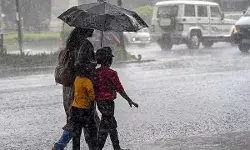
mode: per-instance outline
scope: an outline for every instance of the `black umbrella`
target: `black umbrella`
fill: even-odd
[[[138,14],[132,11],[111,4],[106,2],[101,2],[103,3],[95,3],[85,4],[77,6],[75,6],[69,9],[60,15],[58,18],[62,20],[68,24],[69,25],[75,27],[96,29],[102,31],[110,31],[121,32],[125,31],[130,32],[136,32],[139,30],[148,26]]]

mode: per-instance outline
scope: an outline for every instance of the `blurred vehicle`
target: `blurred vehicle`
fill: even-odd
[[[149,44],[151,40],[150,35],[148,28],[144,28],[142,29],[137,32],[125,32],[123,33],[124,37],[125,46],[126,45],[138,45],[140,47],[144,47],[148,44]]]
[[[224,41],[228,42],[232,42],[232,38],[233,26],[237,20],[226,19],[218,3],[202,1],[185,1],[183,0],[175,1],[165,1],[156,3],[154,10],[151,24],[152,28],[151,35],[152,39],[156,40],[160,46],[162,50],[171,50],[174,44],[186,44],[189,49],[199,49],[201,42],[204,47],[210,47],[216,42],[220,42]]]
[[[66,47],[66,45],[67,39],[71,32],[74,28],[75,27],[70,27],[70,26],[63,22],[62,27],[60,33],[59,44],[59,48],[62,49]],[[118,38],[114,33],[110,32],[104,32],[103,45],[104,46],[112,46],[110,47],[116,46],[120,44],[120,42]],[[99,49],[101,46],[101,32],[97,30],[94,30],[93,36],[90,38],[88,38],[93,45],[95,50]]]
[[[5,24],[4,19],[5,21],[4,17],[5,19],[5,14],[1,13],[3,14],[0,14],[1,15],[0,20],[0,27],[1,33],[4,28]]]
[[[227,19],[238,20],[243,16],[242,12],[238,13],[240,12],[233,12],[231,13],[225,13],[225,18]]]
[[[236,23],[234,27],[234,37],[235,43],[239,44],[238,45],[239,50],[242,52],[248,52],[250,48],[250,6],[246,12],[243,12],[244,14]]]

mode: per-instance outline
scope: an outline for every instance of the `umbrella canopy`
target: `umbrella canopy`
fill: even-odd
[[[60,15],[58,18],[62,20],[68,24],[69,25],[74,27],[87,28],[91,28],[96,29],[102,31],[112,31],[121,32],[125,31],[132,32],[136,32],[139,30],[148,26],[138,14],[132,11],[111,4],[106,2],[101,2],[103,3],[95,3],[85,4],[73,7],[69,9]]]

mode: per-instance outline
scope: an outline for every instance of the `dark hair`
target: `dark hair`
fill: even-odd
[[[97,59],[97,64],[102,64],[100,65],[108,66],[112,65],[113,57],[109,56],[98,56]]]
[[[102,65],[109,66],[112,64],[112,60],[113,60],[112,58],[114,57],[112,53],[112,49],[109,47],[105,47],[98,49],[96,52],[96,57],[97,63]]]
[[[83,40],[91,36],[92,36],[92,35],[94,31],[93,29],[83,28],[76,28],[74,29],[73,29],[69,36],[67,40],[66,48],[69,49],[74,48],[72,47],[80,48],[81,45]]]
[[[88,63],[86,64],[77,64],[75,67],[76,74],[77,76],[91,78],[93,73],[94,73],[95,67],[96,67],[96,63]]]

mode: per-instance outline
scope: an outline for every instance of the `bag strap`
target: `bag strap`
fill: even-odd
[[[78,51],[77,60],[79,60],[81,52],[81,50],[84,44],[82,44],[79,49]]]
[[[76,60],[77,62],[79,60],[81,53],[84,55],[87,55],[87,52],[85,48],[82,47],[87,46],[86,41],[83,41],[78,51],[77,57]],[[83,50],[84,51],[82,51],[82,50]]]

